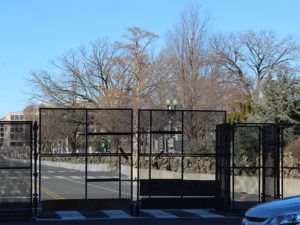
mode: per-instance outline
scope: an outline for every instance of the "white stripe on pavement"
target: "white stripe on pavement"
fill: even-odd
[[[55,176],[55,178],[60,179],[66,179],[66,177],[62,176]]]
[[[224,218],[224,216],[217,214],[213,213],[206,209],[185,209],[187,210],[183,210],[185,211],[199,216],[205,218]]]
[[[80,212],[76,211],[56,211],[56,215],[57,213],[61,218],[63,220],[84,220],[86,219]]]
[[[166,212],[162,210],[140,210],[143,212],[150,214],[155,217],[158,218],[178,218],[177,216]]]
[[[120,210],[102,210],[102,212],[106,214],[108,216],[112,218],[133,218],[133,217],[124,211]]]
[[[70,178],[75,179],[84,179],[84,177],[74,176],[69,176]]]
[[[8,199],[12,200],[17,199],[32,199],[30,197],[20,196],[1,196],[0,199]]]

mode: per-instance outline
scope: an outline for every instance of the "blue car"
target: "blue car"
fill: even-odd
[[[300,224],[300,195],[297,196],[289,197],[258,205],[248,210],[245,214],[245,216],[242,221],[242,225],[293,225]]]

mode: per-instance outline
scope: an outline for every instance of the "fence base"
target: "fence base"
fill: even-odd
[[[129,199],[93,199],[83,200],[73,199],[70,199],[66,200],[46,200],[42,201],[42,207],[43,211],[57,211],[78,210],[111,210],[115,209],[122,210],[130,210],[131,200]]]

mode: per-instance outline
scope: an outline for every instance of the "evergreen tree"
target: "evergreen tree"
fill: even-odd
[[[297,107],[297,103],[299,100],[299,95],[298,90],[299,88],[297,80],[294,74],[286,68],[279,68],[276,72],[276,76],[273,80],[271,74],[268,75],[262,86],[262,96],[259,101],[254,103],[255,110],[259,114],[255,116],[259,121],[279,123],[281,122],[288,123],[296,123],[298,122],[295,118],[300,115],[299,108]],[[247,121],[253,120],[253,115],[250,115]]]

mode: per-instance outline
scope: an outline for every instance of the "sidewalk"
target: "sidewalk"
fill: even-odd
[[[139,216],[132,216],[128,211],[122,210],[104,210],[82,211],[58,211],[40,212],[38,216],[37,221],[44,221],[77,220],[96,220],[119,219],[131,219],[136,218],[134,219],[155,218],[234,218],[230,216],[226,216],[219,214],[215,213],[212,209],[168,209],[166,210],[141,210]]]

